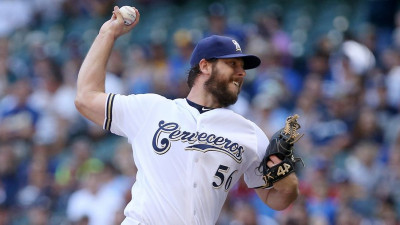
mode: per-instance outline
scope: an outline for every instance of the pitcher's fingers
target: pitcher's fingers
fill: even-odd
[[[124,21],[121,13],[118,6],[114,6],[114,15],[115,15],[118,22],[123,23],[124,23]]]
[[[138,23],[140,19],[140,14],[138,10],[134,7],[132,8],[135,10],[136,16],[135,21],[129,26],[136,26],[137,22]]]
[[[110,20],[114,19],[115,15],[113,14],[115,14],[115,10],[113,8],[112,14]]]
[[[275,155],[272,155],[269,157],[270,161],[271,161],[275,164],[277,164],[283,161],[281,160]]]
[[[111,19],[113,19],[113,20],[117,18],[115,13],[116,13],[114,9],[112,12]]]
[[[272,161],[268,161],[267,164],[268,167],[270,168],[274,166],[275,165]]]
[[[115,20],[116,18],[116,16],[113,10],[110,20]]]

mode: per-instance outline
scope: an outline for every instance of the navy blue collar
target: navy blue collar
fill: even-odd
[[[201,113],[207,112],[213,109],[214,108],[208,107],[206,107],[193,102],[187,99],[186,98],[187,103],[191,106],[195,108]]]

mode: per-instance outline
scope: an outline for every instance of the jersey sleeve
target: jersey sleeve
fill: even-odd
[[[269,143],[269,141],[267,137],[263,131],[256,125],[254,123],[255,133],[257,141],[255,152],[255,156],[251,159],[250,164],[250,165],[244,174],[244,179],[246,183],[249,188],[261,188],[265,186],[265,182],[262,177],[262,173],[258,170],[258,168],[265,154],[266,149]]]
[[[155,94],[122,95],[109,93],[105,105],[105,118],[103,126],[103,129],[107,130],[115,134],[133,139],[141,128],[145,126],[146,122],[149,118],[150,113],[158,103],[166,98]]]

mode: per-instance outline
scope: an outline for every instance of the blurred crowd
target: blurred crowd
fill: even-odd
[[[299,114],[304,136],[296,145],[296,154],[304,159],[305,168],[299,165],[296,172],[300,181],[300,196],[292,206],[281,212],[271,210],[260,201],[253,190],[247,189],[243,179],[231,190],[217,225],[308,225],[400,225],[400,5],[395,0],[365,1],[318,1],[296,1],[285,3],[270,0],[248,1],[176,1],[156,0],[129,1],[93,0],[1,0],[0,5],[0,225],[33,225],[74,224],[109,225],[120,224],[123,219],[123,209],[131,197],[130,189],[135,180],[136,169],[132,157],[132,149],[126,140],[106,132],[85,119],[76,110],[74,104],[77,74],[88,49],[102,23],[110,17],[113,5],[134,5],[141,11],[141,23],[130,33],[118,40],[107,65],[106,92],[125,94],[157,93],[172,99],[186,96],[188,92],[186,81],[190,55],[197,40],[211,34],[228,35],[238,40],[245,52],[257,55],[263,60],[261,66],[248,72],[239,100],[231,109],[257,123],[269,137],[283,125],[286,117],[295,113]],[[339,11],[328,22],[323,32],[315,32],[318,19],[315,12],[328,13],[336,11],[333,5],[340,5]],[[358,13],[362,16],[358,24],[353,24],[351,15]],[[295,8],[290,18],[288,8],[292,3]]]

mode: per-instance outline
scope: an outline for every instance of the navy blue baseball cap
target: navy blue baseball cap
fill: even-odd
[[[193,51],[190,61],[192,67],[197,65],[203,59],[210,59],[217,58],[215,59],[228,58],[242,58],[244,62],[244,70],[256,68],[260,65],[261,61],[257,56],[251,55],[243,54],[239,43],[235,40],[229,37],[223,36],[213,35],[211,36],[200,40]]]

